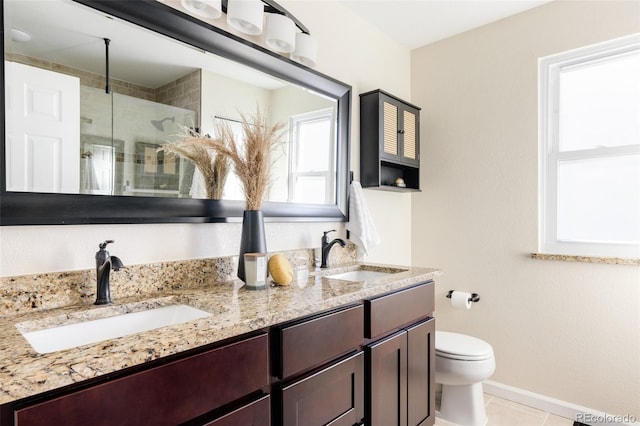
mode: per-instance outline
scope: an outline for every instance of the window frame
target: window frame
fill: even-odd
[[[336,170],[330,167],[333,161],[335,163],[336,149],[335,143],[331,141],[328,169],[324,171],[320,171],[302,172],[298,170],[299,154],[299,146],[298,129],[300,124],[327,119],[330,125],[330,137],[334,137],[335,133],[335,110],[332,108],[324,108],[304,113],[290,116],[289,121],[290,158],[289,173],[289,202],[296,202],[296,194],[297,178],[302,177],[325,177],[325,190],[324,203],[331,203],[335,197],[333,193],[332,185],[336,182]]]
[[[561,152],[559,148],[559,75],[563,69],[582,65],[633,52],[640,52],[640,33],[540,58],[538,64],[539,131],[538,136],[539,158],[538,249],[540,253],[584,256],[640,258],[640,243],[614,243],[571,241],[562,241],[557,238],[557,214],[558,162],[564,160],[574,160],[640,154],[640,143],[632,145],[586,149]]]

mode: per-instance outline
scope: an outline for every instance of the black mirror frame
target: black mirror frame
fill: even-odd
[[[338,104],[337,125],[337,151],[336,204],[330,205],[265,202],[262,209],[266,221],[277,222],[299,222],[346,221],[348,217],[348,200],[350,148],[351,87],[343,83],[187,15],[154,0],[74,0],[74,1],[210,52],[336,99]],[[92,195],[13,192],[6,192],[5,131],[0,134],[2,145],[2,156],[0,160],[0,225],[117,224],[150,223],[213,223],[241,221],[244,208],[244,201]],[[4,95],[5,84],[4,59],[0,67],[0,84]],[[0,111],[5,121],[5,95],[0,103]],[[0,17],[4,21],[4,4],[0,10]]]

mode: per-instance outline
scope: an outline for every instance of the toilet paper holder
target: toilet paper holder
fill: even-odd
[[[475,293],[471,293],[471,297],[469,299],[470,302],[478,302],[480,299],[479,294]],[[450,290],[447,294],[446,297],[450,299],[454,290]]]

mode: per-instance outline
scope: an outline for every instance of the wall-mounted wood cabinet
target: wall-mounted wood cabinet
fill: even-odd
[[[401,191],[416,191],[420,189],[419,182],[420,148],[420,108],[381,90],[360,94],[360,163],[361,183],[363,187],[373,187],[381,189]],[[400,177],[404,183],[404,187],[396,183]]]

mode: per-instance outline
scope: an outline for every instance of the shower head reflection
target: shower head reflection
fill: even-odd
[[[164,127],[164,122],[167,121],[175,122],[175,117],[167,117],[160,120],[151,120],[151,124],[158,130],[163,132],[165,130]]]

